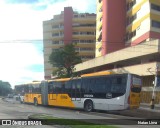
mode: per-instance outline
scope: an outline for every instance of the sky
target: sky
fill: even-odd
[[[43,80],[44,78],[43,52],[43,26],[42,28],[43,21],[52,19],[54,15],[59,14],[63,11],[64,7],[72,6],[74,11],[77,11],[81,13],[87,12],[92,13],[96,13],[96,0],[0,0],[0,18],[1,16],[0,25],[0,80],[7,81],[11,84],[12,88],[16,85],[29,82],[35,80]]]

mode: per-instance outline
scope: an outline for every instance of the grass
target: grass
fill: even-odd
[[[67,125],[67,128],[85,128],[83,127],[92,128],[119,128],[115,126],[105,125],[100,125],[84,121],[80,120],[68,119],[59,118],[51,116],[51,115],[38,114],[36,115],[37,114],[29,116],[29,119],[38,119],[42,120],[42,125],[44,120],[44,123],[52,125],[64,125],[62,126],[66,125],[65,126]]]

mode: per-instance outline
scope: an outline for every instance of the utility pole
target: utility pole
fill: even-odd
[[[155,95],[155,88],[157,85],[157,81],[158,69],[158,65],[156,65],[155,76],[155,78],[153,90],[151,102],[151,109],[154,109],[154,105]]]

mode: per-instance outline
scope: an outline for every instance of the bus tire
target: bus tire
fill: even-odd
[[[37,106],[38,104],[38,102],[36,98],[34,98],[34,105]]]
[[[84,109],[86,112],[90,112],[93,111],[93,102],[90,100],[86,101],[85,100]]]

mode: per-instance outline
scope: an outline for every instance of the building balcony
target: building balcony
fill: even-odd
[[[102,8],[103,3],[102,0],[99,4],[98,2],[97,11],[98,13],[101,7]]]
[[[82,31],[86,31],[87,30],[92,31],[96,30],[96,25],[89,25],[91,26],[87,25],[72,25],[73,29],[73,31],[78,31],[78,30]]]
[[[77,55],[82,56],[95,56],[95,51],[93,50],[94,51],[87,52],[83,51],[79,52],[79,54]]]
[[[86,47],[94,48],[95,46],[95,40],[73,40],[72,43],[76,44],[77,47],[83,47],[81,48]]]
[[[102,18],[103,13],[102,12],[98,12],[97,15],[97,16],[96,20],[99,21],[100,21],[101,16]]]
[[[75,48],[75,51],[78,52],[94,52],[94,48]]]
[[[52,27],[52,32],[64,31],[62,30],[64,30],[64,26],[60,26],[62,27]]]
[[[64,34],[54,34],[53,36],[52,34],[52,39],[55,40],[59,40],[64,38]]]
[[[102,47],[102,42],[96,42],[96,49],[100,49],[98,48]]]
[[[85,17],[74,17],[72,20],[72,22],[87,23],[94,23],[96,19],[96,16],[89,16]]]
[[[57,23],[57,25],[64,22],[64,18],[55,18],[51,20],[52,25],[56,25]]]
[[[98,31],[96,35],[96,39],[99,40],[100,36],[102,37],[102,30],[100,31]]]
[[[97,24],[97,29],[100,30],[102,29],[102,21],[98,21]]]
[[[87,33],[83,32],[85,33],[78,32],[77,33],[73,33],[72,36],[72,38],[76,38],[87,39],[95,39],[95,33],[93,32],[89,33],[91,32],[88,33],[86,32]]]

